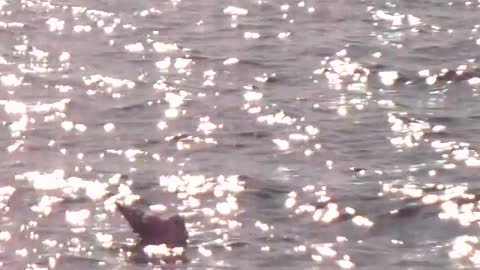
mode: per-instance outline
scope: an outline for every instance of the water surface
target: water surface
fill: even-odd
[[[23,1],[0,1],[0,142],[3,150],[0,154],[0,265],[6,269],[150,269],[162,263],[156,259],[140,262],[123,247],[136,241],[125,220],[115,211],[114,200],[142,198],[165,216],[178,213],[185,217],[191,240],[185,252],[186,261],[174,267],[181,269],[473,269],[480,263],[478,185],[480,113],[478,56],[480,41],[478,14],[479,1],[187,1]]]

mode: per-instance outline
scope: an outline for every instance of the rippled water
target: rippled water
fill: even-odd
[[[478,184],[480,115],[479,21],[480,1],[188,1],[0,0],[0,101],[1,109],[0,266],[6,269],[145,269],[164,263],[157,257],[141,261],[126,247],[136,239],[122,216],[116,211],[114,201],[142,199],[163,216],[179,213],[185,217],[190,238],[179,269],[437,269],[474,268],[480,265],[480,188]]]

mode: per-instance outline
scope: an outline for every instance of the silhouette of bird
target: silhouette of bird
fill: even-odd
[[[162,219],[159,217],[140,209],[130,206],[123,205],[117,202],[116,203],[117,208],[127,221],[134,232],[138,234],[141,240],[140,245],[158,245],[165,244],[168,248],[177,247],[185,247],[187,244],[188,234],[184,219],[178,215],[174,215],[167,219]]]

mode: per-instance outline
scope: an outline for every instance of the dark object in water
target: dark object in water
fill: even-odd
[[[140,245],[144,246],[149,245],[158,245],[165,244],[168,248],[177,247],[185,247],[187,244],[188,232],[187,232],[184,219],[178,215],[175,215],[167,219],[163,219],[150,213],[146,213],[145,211],[129,206],[122,205],[116,201],[116,206],[120,212],[128,222],[135,233],[139,235],[141,239]]]

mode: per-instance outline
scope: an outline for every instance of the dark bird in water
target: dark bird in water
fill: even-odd
[[[165,244],[168,248],[179,247],[185,247],[187,244],[188,233],[186,227],[184,219],[178,215],[175,215],[167,219],[162,219],[159,217],[140,209],[130,206],[126,206],[116,202],[116,205],[118,209],[130,225],[133,231],[138,234],[141,239],[140,245],[144,246],[149,245],[158,245]]]

